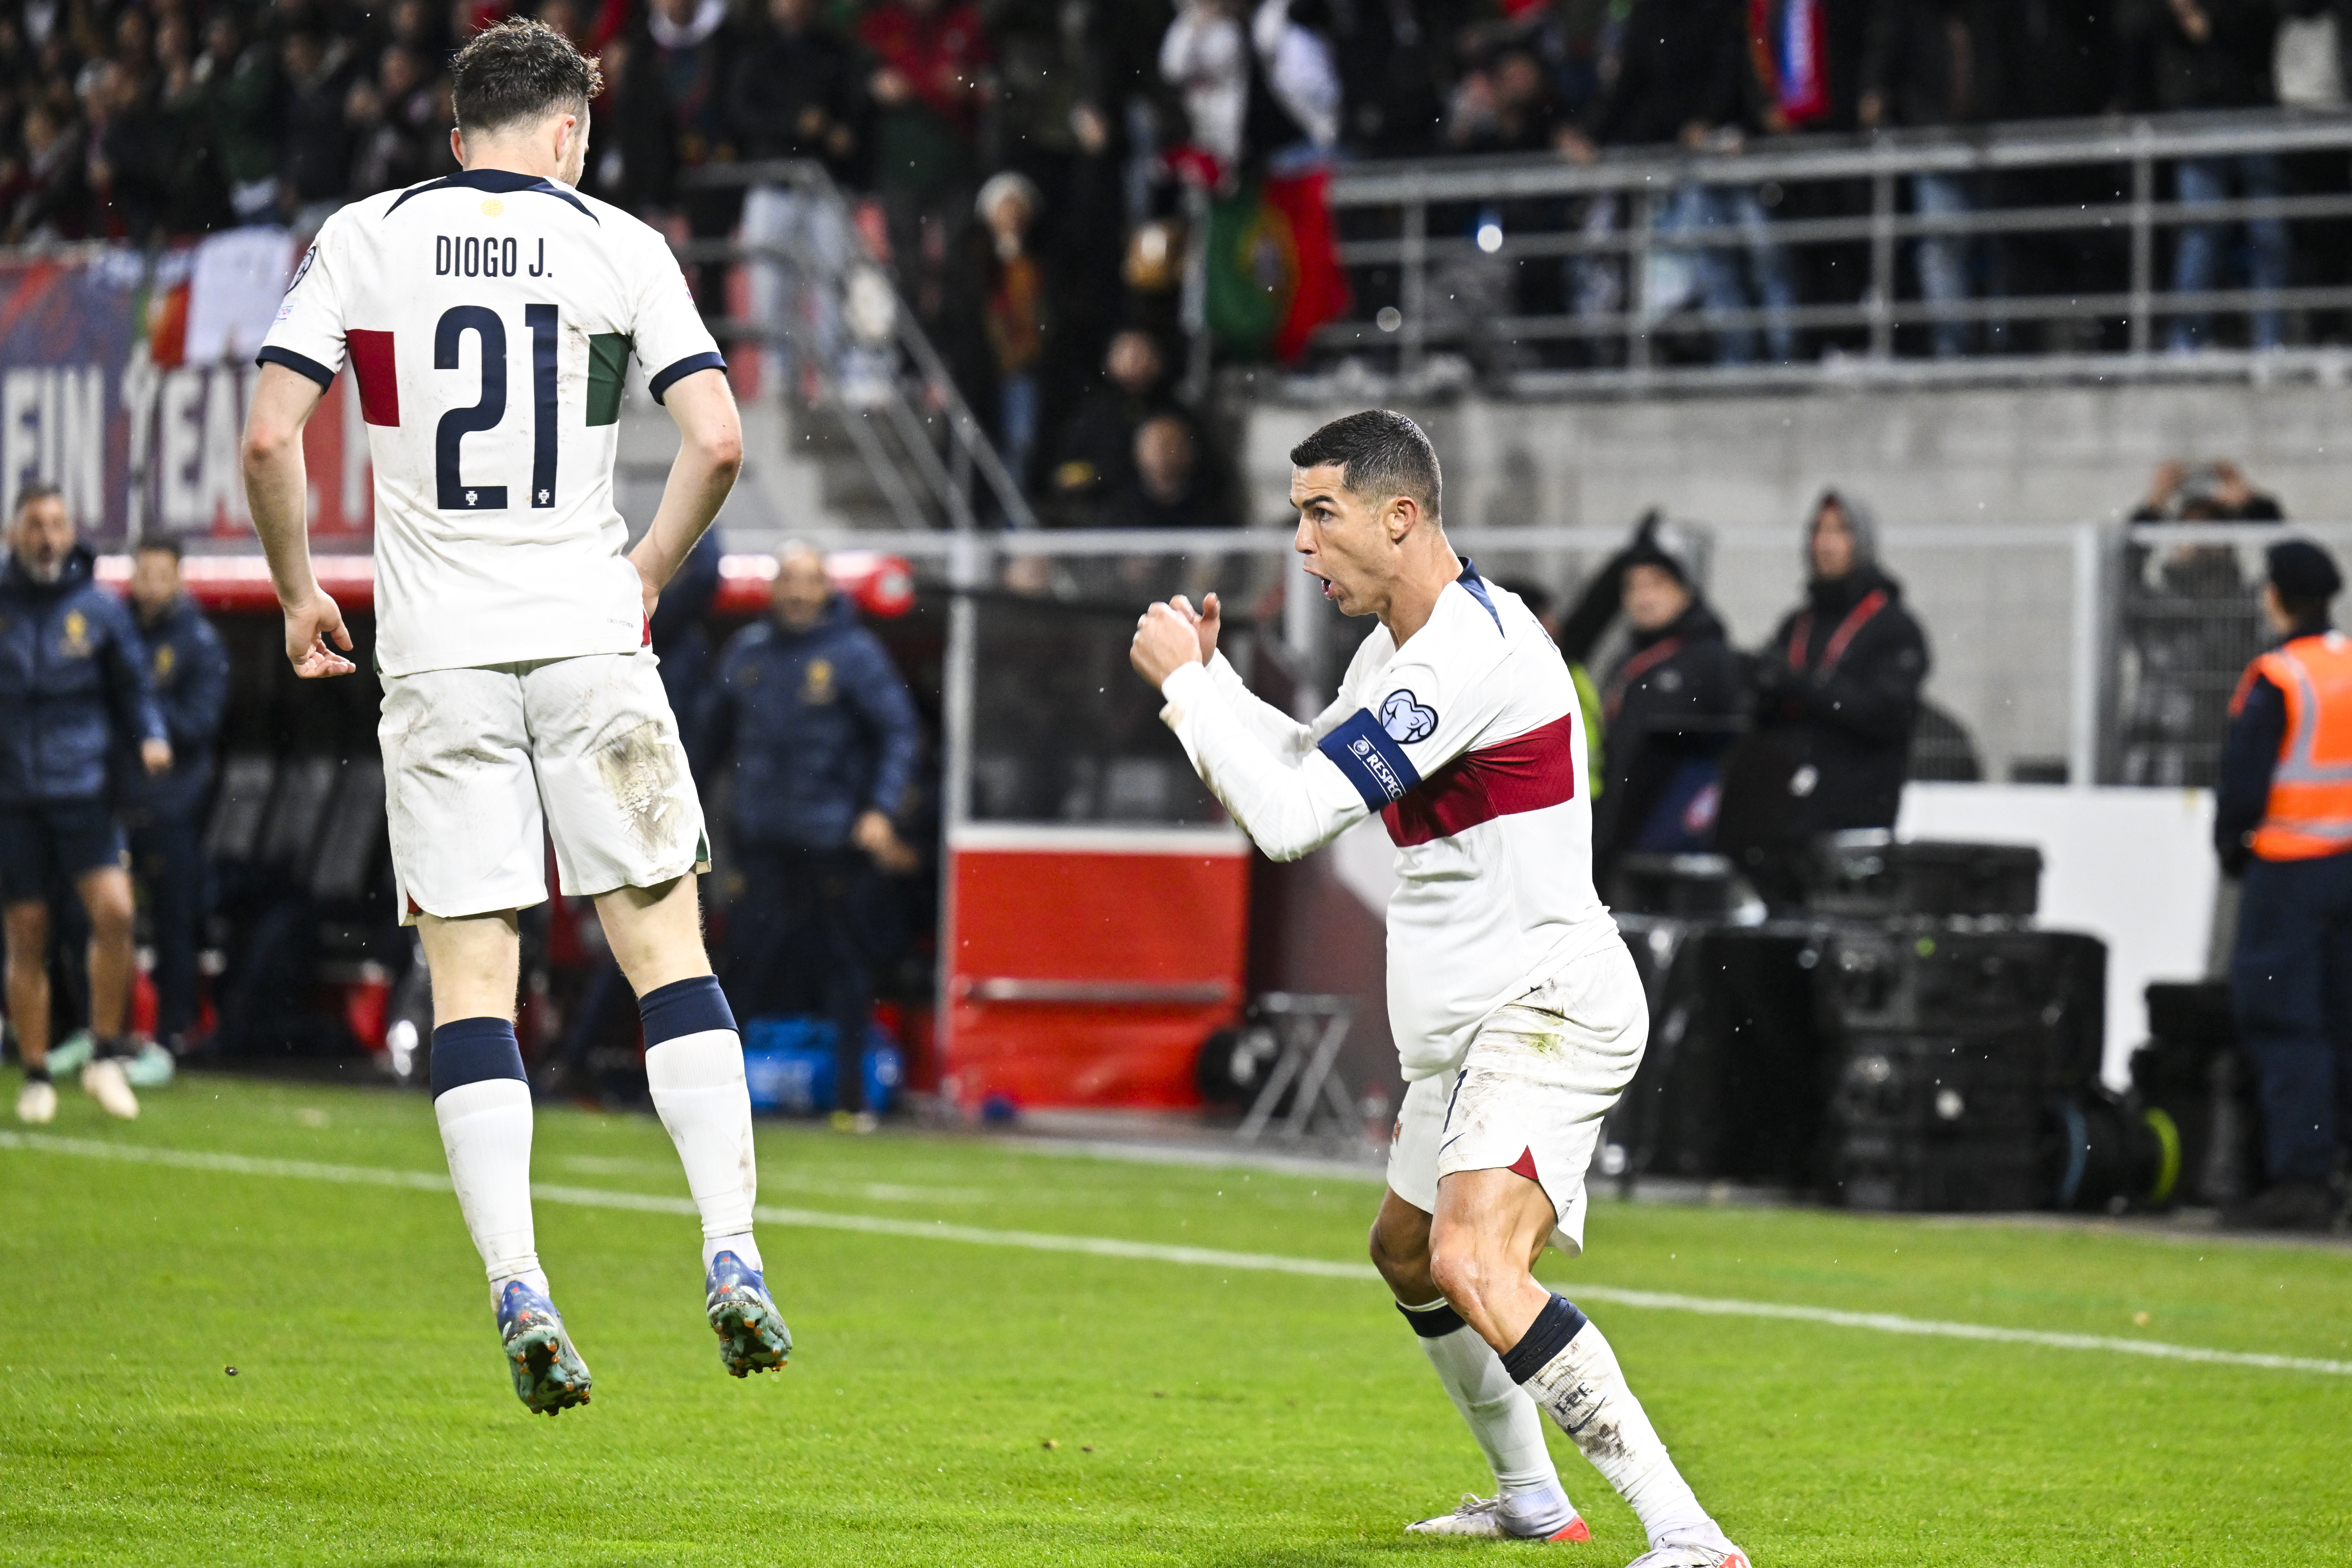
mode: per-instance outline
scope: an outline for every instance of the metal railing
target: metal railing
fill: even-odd
[[[672,247],[684,265],[749,264],[755,273],[754,316],[712,321],[713,331],[726,340],[771,345],[785,352],[792,368],[784,393],[810,413],[835,416],[901,528],[971,531],[983,522],[1020,529],[1037,525],[1030,505],[915,315],[865,237],[851,203],[820,163],[802,159],[705,164],[682,182],[697,188],[741,187],[747,191],[746,222],[740,238],[692,240]]]
[[[1587,164],[1543,155],[1342,166],[1329,193],[1357,310],[1318,332],[1307,382],[1351,361],[1348,374],[1415,384],[1463,374],[1457,354],[1490,381],[1528,392],[1666,382],[1800,384],[1832,375],[1921,380],[2129,374],[2243,373],[2248,355],[2221,350],[2163,356],[2165,326],[2217,315],[2248,320],[2251,336],[2272,313],[2352,310],[2352,271],[2339,280],[2171,290],[2164,252],[2185,231],[2219,246],[2219,226],[2352,220],[2352,168],[2333,155],[2352,152],[2352,118],[2280,113],[2013,124],[1960,132],[1774,139],[1747,145],[1612,152]],[[2032,293],[2003,288],[2001,259],[2030,240],[2055,258],[2060,285]],[[1982,326],[1993,351],[1928,360],[1915,330]],[[1944,245],[1942,288],[1906,288],[1922,245]],[[2264,185],[2298,178],[2315,188],[2205,200],[2215,180]],[[2044,353],[2015,353],[2028,325],[2043,324]],[[2200,173],[2195,192],[2166,191],[2185,165]],[[1922,181],[1940,182],[1946,203],[1922,200]],[[1953,288],[1950,266],[1971,275]]]

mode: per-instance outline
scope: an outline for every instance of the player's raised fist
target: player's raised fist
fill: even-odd
[[[1180,595],[1171,601],[1171,607],[1192,623],[1196,632],[1202,663],[1206,664],[1213,661],[1221,623],[1221,603],[1218,595],[1213,592],[1205,595],[1201,609],[1195,613],[1186,596]]]
[[[323,591],[314,587],[307,598],[284,610],[287,655],[299,679],[318,679],[352,673],[356,666],[335,650],[350,651],[354,647],[337,604]]]
[[[1165,602],[1154,604],[1140,618],[1130,649],[1130,661],[1135,670],[1157,689],[1181,665],[1202,662],[1202,637],[1197,628],[1199,618],[1187,608],[1181,612]]]

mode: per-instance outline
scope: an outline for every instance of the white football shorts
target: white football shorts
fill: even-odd
[[[1413,1081],[1406,1087],[1389,1159],[1387,1183],[1399,1198],[1433,1214],[1440,1179],[1455,1172],[1506,1168],[1533,1177],[1551,1202],[1558,1221],[1550,1243],[1570,1258],[1580,1253],[1587,1203],[1585,1177],[1604,1120],[1638,1068],[1647,1042],[1648,1013],[1639,973],[1621,942],[1574,961],[1547,982],[1498,1010],[1480,1026],[1458,1069]]]
[[[589,897],[625,886],[652,887],[709,867],[703,817],[677,729],[649,647],[629,654],[600,654],[498,666],[441,669],[386,678],[380,725],[391,844],[404,924],[424,912],[450,919],[530,907],[547,899],[544,839],[551,837],[563,893]]]

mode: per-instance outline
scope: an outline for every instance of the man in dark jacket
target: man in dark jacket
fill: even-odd
[[[160,773],[172,765],[171,744],[147,680],[135,632],[121,603],[95,584],[91,552],[75,544],[75,528],[57,486],[35,483],[20,494],[8,529],[9,561],[0,574],[0,917],[5,917],[8,1012],[26,1073],[17,1109],[20,1120],[43,1123],[55,1117],[56,1099],[47,1067],[51,1009],[47,968],[50,890],[60,882],[73,883],[93,926],[88,958],[96,1058],[83,1070],[82,1086],[112,1115],[135,1118],[138,1107],[119,1058],[131,1053],[124,1036],[131,976],[133,902],[121,835],[108,801],[108,761],[119,743],[135,747],[146,771]]]
[[[739,1017],[772,1014],[798,994],[818,994],[835,1026],[836,1125],[871,1129],[862,1093],[862,1048],[874,998],[876,870],[904,874],[919,858],[898,837],[894,818],[908,805],[920,734],[911,697],[884,647],[831,586],[822,554],[807,545],[788,544],[780,554],[770,619],[742,629],[725,647],[702,713],[698,777],[732,752],[732,836],[744,885],[730,921],[729,982]]]
[[[2342,1152],[2352,1138],[2352,830],[2345,826],[2352,785],[2343,781],[2346,710],[2352,707],[2352,647],[2330,626],[2329,605],[2344,584],[2328,552],[2306,541],[2272,545],[2262,602],[2270,628],[2282,641],[2247,668],[2233,704],[2217,789],[2215,841],[2224,872],[2243,879],[2230,981],[2237,1030],[2259,1079],[2269,1187],[2226,1216],[2231,1224],[2263,1228],[2326,1230],[2343,1206],[2329,1184]]]
[[[1851,498],[1831,489],[1818,500],[1807,534],[1807,603],[1783,619],[1751,667],[1756,731],[1727,769],[1720,840],[1740,860],[1769,903],[1783,909],[1802,900],[1804,855],[1815,836],[1846,829],[1891,827],[1895,820],[1929,656],[1923,631],[1903,604],[1901,585],[1877,565],[1870,516]]]
[[[180,547],[171,540],[142,541],[134,557],[131,595],[142,655],[171,742],[173,764],[165,773],[150,775],[126,769],[122,803],[134,868],[147,892],[154,948],[158,1042],[175,1056],[184,1049],[197,1019],[196,947],[205,908],[207,871],[201,847],[201,823],[214,773],[215,750],[229,692],[229,661],[217,633],[183,587]]]
[[[1744,721],[1746,700],[1738,669],[1721,622],[1691,582],[1688,566],[1659,540],[1655,513],[1643,521],[1632,544],[1603,565],[1559,630],[1562,652],[1573,663],[1586,663],[1610,624],[1622,613],[1631,630],[1630,643],[1601,682],[1606,782],[1594,799],[1595,882],[1605,890],[1615,865],[1627,852],[1693,853],[1712,848],[1722,757]]]

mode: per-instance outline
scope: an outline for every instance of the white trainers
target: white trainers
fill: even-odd
[[[57,1095],[52,1082],[42,1080],[26,1082],[22,1089],[16,1103],[16,1115],[19,1121],[30,1124],[47,1124],[54,1120],[57,1109]]]
[[[1731,1543],[1717,1526],[1711,1523],[1701,1529],[1670,1531],[1661,1537],[1652,1550],[1634,1559],[1628,1568],[1751,1568],[1750,1561],[1741,1549]]]
[[[82,1071],[80,1080],[82,1087],[108,1114],[124,1120],[135,1120],[140,1112],[138,1101],[125,1077],[121,1064],[113,1058],[92,1060]]]
[[[1407,1532],[1495,1539],[1528,1539],[1582,1542],[1590,1540],[1590,1530],[1557,1486],[1541,1490],[1484,1499],[1466,1493],[1454,1512],[1410,1523]]]

